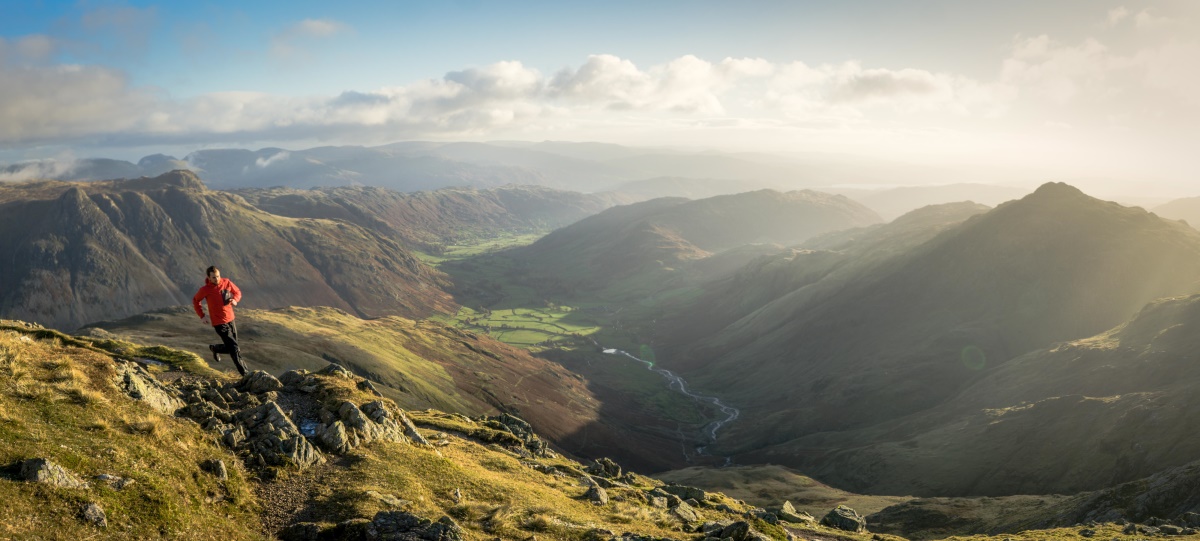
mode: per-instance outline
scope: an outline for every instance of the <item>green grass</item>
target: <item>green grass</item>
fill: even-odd
[[[6,331],[34,339],[55,341],[60,344],[78,347],[106,355],[116,359],[131,360],[147,359],[163,363],[173,368],[201,374],[215,374],[199,356],[191,352],[159,345],[146,346],[112,338],[99,338],[71,336],[56,330],[18,325],[10,323],[0,323],[0,332]]]
[[[118,393],[109,382],[115,374],[110,356],[54,337],[39,339],[11,331],[0,331],[0,465],[10,466],[31,458],[48,458],[92,484],[89,489],[66,489],[0,477],[0,538],[75,539],[87,538],[108,539],[259,539],[258,505],[236,457],[218,446],[194,423],[165,416]],[[101,531],[76,519],[82,506],[95,501],[107,512],[108,528]],[[223,482],[199,471],[199,461],[220,458],[229,466],[230,480]],[[134,479],[134,483],[118,491],[93,478],[103,473]]]
[[[496,237],[479,239],[474,242],[444,246],[441,253],[431,253],[415,252],[418,258],[427,263],[435,266],[452,261],[457,261],[486,254],[491,254],[511,248],[528,245],[542,237],[543,233],[529,234],[506,233]]]

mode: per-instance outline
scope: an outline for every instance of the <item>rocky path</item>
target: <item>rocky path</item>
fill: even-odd
[[[316,522],[331,514],[321,503],[324,499],[322,488],[328,486],[327,479],[340,468],[344,469],[344,465],[340,465],[331,460],[324,464],[312,467],[303,472],[290,472],[286,478],[255,483],[254,491],[263,508],[261,514],[263,533],[268,539],[275,539],[279,531],[288,525],[299,522]]]

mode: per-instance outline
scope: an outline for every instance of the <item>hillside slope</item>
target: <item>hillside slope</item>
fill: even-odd
[[[512,254],[540,278],[582,289],[599,289],[629,276],[645,282],[660,280],[680,264],[753,243],[794,244],[822,233],[876,223],[880,220],[872,211],[843,197],[808,191],[781,193],[770,189],[692,201],[678,198],[665,198],[614,208],[561,229]]]
[[[651,540],[690,537],[707,519],[714,534],[740,521],[739,539],[785,539],[784,528],[746,515],[750,507],[719,494],[668,485],[622,470],[610,461],[587,466],[556,454],[520,419],[507,415],[473,418],[431,410],[411,412],[362,389],[362,381],[333,364],[318,372],[289,371],[276,378],[260,370],[240,379],[216,376],[200,363],[197,371],[148,369],[125,359],[122,345],[70,337],[20,322],[4,321],[0,333],[0,447],[0,533],[18,539],[351,539],[524,540],[533,535],[558,539]],[[810,525],[792,525],[812,532],[827,529]],[[671,493],[687,494],[694,506]]]
[[[677,362],[697,388],[726,390],[722,395],[743,406],[743,421],[731,428],[729,451],[744,451],[820,432],[842,432],[880,423],[937,406],[1014,357],[1061,340],[1086,337],[1118,324],[1155,298],[1196,291],[1200,274],[1200,234],[1178,223],[1166,221],[1144,211],[1095,200],[1064,184],[1047,184],[1029,196],[973,218],[881,266],[868,277],[848,284],[831,296],[786,295],[751,314],[689,352],[684,362]],[[814,454],[789,456],[789,465],[809,465],[822,453],[813,449]]]
[[[664,308],[656,333],[661,346],[669,356],[731,325],[746,316],[781,298],[804,296],[809,304],[816,304],[815,299],[833,297],[850,284],[868,280],[890,261],[970,217],[988,211],[988,207],[967,202],[935,205],[913,211],[889,223],[833,232],[811,238],[793,248],[780,253],[754,259],[717,280],[704,282],[696,286],[697,296]]]
[[[506,186],[492,189],[446,188],[434,191],[406,193],[375,187],[346,187],[305,190],[278,188],[263,190],[239,190],[235,192],[259,208],[273,214],[297,218],[323,218],[343,220],[393,235],[406,245],[428,250],[446,244],[461,244],[476,239],[493,237],[502,233],[517,234],[543,233],[592,215],[623,201],[616,195],[588,195],[536,186]]]
[[[90,183],[37,183],[0,186],[0,253],[9,255],[0,261],[0,272],[5,278],[0,294],[0,315],[32,320],[55,327],[72,328],[88,322],[123,317],[159,307],[187,303],[202,281],[205,267],[216,264],[243,289],[247,308],[295,305],[329,305],[369,317],[393,314],[417,317],[453,309],[453,302],[443,290],[445,276],[420,262],[394,240],[358,226],[322,220],[285,218],[265,213],[231,194],[209,191],[191,172],[177,171],[154,178]]]
[[[869,491],[949,495],[1002,495],[1036,493],[1073,493],[1096,490],[1143,478],[1193,461],[1200,453],[1196,414],[1200,405],[1194,389],[1200,384],[1200,370],[1195,361],[1200,345],[1200,295],[1152,302],[1129,321],[1105,333],[1029,353],[1001,365],[942,405],[911,417],[844,434],[811,436],[781,445],[757,455],[766,461],[781,455],[805,454],[805,449],[841,449],[812,460],[812,473],[839,485],[861,487]]]

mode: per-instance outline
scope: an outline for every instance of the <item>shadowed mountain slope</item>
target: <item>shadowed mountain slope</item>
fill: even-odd
[[[75,184],[51,182],[0,186],[0,193],[16,191],[0,197],[0,252],[10,256],[0,260],[0,315],[37,321],[48,326],[72,328],[88,322],[127,316],[163,306],[185,304],[203,281],[204,268],[216,264],[245,291],[247,308],[295,305],[328,305],[370,317],[393,314],[417,317],[454,309],[449,296],[442,291],[444,276],[420,262],[394,240],[354,225],[323,220],[285,218],[262,212],[235,195],[210,191],[190,172],[177,171],[154,178]]]
[[[266,212],[297,218],[327,218],[347,221],[399,237],[407,245],[429,249],[441,245],[462,243],[478,238],[493,237],[500,233],[540,233],[570,224],[621,202],[617,195],[588,195],[537,186],[506,186],[492,189],[447,188],[434,191],[405,193],[378,187],[346,187],[303,190],[280,188],[265,190],[240,190],[235,192]]]
[[[683,362],[671,362],[692,377],[697,388],[720,389],[730,401],[744,406],[742,421],[732,427],[726,450],[748,450],[818,432],[839,432],[876,424],[939,405],[1017,355],[1063,340],[1085,337],[1121,323],[1154,298],[1196,291],[1200,267],[1200,234],[1182,224],[1166,221],[1142,210],[1096,200],[1065,184],[1047,184],[1028,196],[972,218],[925,243],[880,265],[869,277],[848,284],[834,295],[811,297],[796,293],[775,300],[692,349]],[[813,456],[791,456],[790,465],[810,465]]]
[[[1151,526],[1168,525],[1179,530],[1200,526],[1200,497],[1194,489],[1200,481],[1200,460],[1108,488],[1070,495],[1030,495],[978,498],[919,498],[895,505],[866,517],[872,530],[919,540],[936,539],[952,535],[1000,535],[1028,530],[1069,527],[1083,524],[1131,522]],[[1132,526],[1138,534],[1168,533],[1137,526]]]
[[[1199,455],[1200,399],[1194,391],[1200,383],[1200,366],[1195,362],[1200,346],[1200,296],[1159,300],[1145,307],[1134,319],[1106,333],[1025,354],[995,369],[944,404],[913,416],[853,432],[807,436],[755,455],[767,461],[779,456],[810,455],[820,449],[830,450],[809,461],[811,473],[836,484],[875,492],[953,495],[999,495],[1033,493],[1072,493],[1095,490],[1134,480],[1189,463]]]

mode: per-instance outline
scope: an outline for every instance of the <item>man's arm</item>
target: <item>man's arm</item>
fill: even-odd
[[[241,290],[230,280],[229,285],[232,296],[231,303],[236,306],[242,298]]]
[[[194,295],[192,302],[195,311],[202,320],[206,323],[210,323],[209,318],[205,315],[204,311],[201,306],[200,301],[204,298],[203,293],[203,287]]]

